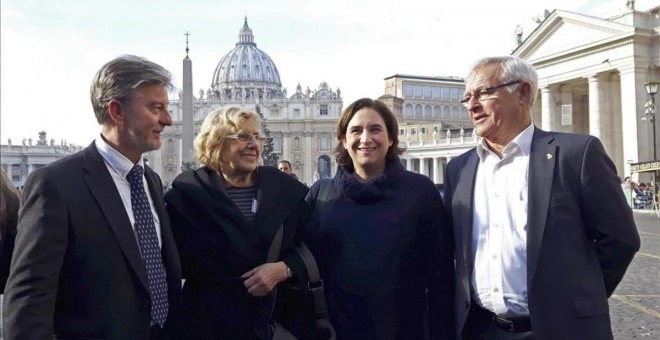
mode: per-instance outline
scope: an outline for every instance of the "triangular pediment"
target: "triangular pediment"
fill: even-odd
[[[512,54],[527,60],[538,60],[558,55],[604,43],[619,36],[634,32],[634,27],[598,18],[570,12],[555,10],[535,30]]]

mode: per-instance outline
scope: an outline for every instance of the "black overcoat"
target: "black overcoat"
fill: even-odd
[[[170,216],[177,245],[181,256],[183,277],[186,281],[184,285],[184,326],[187,339],[249,339],[257,337],[255,330],[265,325],[254,325],[258,312],[270,299],[251,297],[243,285],[242,274],[266,262],[267,252],[278,228],[283,224],[283,238],[280,258],[300,277],[307,276],[302,261],[294,250],[295,245],[301,238],[309,207],[304,200],[308,188],[297,180],[273,167],[257,167],[256,174],[259,193],[258,206],[254,222],[250,223],[226,194],[223,179],[218,173],[207,167],[185,172],[177,177],[165,198],[168,212]]]

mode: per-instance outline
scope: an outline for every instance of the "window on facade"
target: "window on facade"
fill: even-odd
[[[446,87],[442,87],[441,89],[442,99],[445,100],[449,100],[450,95],[449,90],[450,89]]]
[[[414,97],[417,98],[422,98],[423,94],[423,90],[422,85],[414,85]]]
[[[423,109],[421,105],[419,104],[418,103],[415,107],[415,116],[418,117],[423,117]]]
[[[272,108],[274,109],[270,109],[270,115],[273,116],[280,116],[280,109]]]
[[[432,99],[432,87],[428,85],[423,87],[423,92],[424,98],[430,99],[431,97]]]
[[[282,137],[280,136],[272,136],[273,145],[273,149],[276,151],[281,151],[282,149]]]
[[[399,135],[402,136],[406,135],[405,134],[405,129],[400,129],[399,131]]]
[[[417,132],[416,128],[412,128],[411,131],[411,135],[413,135],[413,136],[417,134]]]
[[[328,115],[328,105],[324,104],[322,105],[320,105],[320,109],[319,114],[322,115]]]
[[[434,126],[433,129],[433,130],[435,133],[439,132],[439,127],[438,126]]]
[[[450,110],[449,106],[445,106],[443,109],[443,118],[450,118]]]
[[[247,77],[249,73],[249,68],[248,66],[244,64],[243,67],[242,75],[243,77]]]
[[[167,146],[167,152],[170,153],[174,153],[174,141],[172,139],[168,139]]]
[[[326,136],[324,135],[320,137],[319,144],[319,148],[321,151],[325,151],[329,150],[329,138]]]
[[[413,116],[413,108],[412,104],[406,104],[405,109],[405,111],[404,116],[411,117]]]
[[[293,110],[293,116],[296,117],[300,117],[300,109],[296,109],[298,108],[294,109]]]
[[[451,88],[451,99],[454,100],[460,100],[460,89],[458,88]]]
[[[421,126],[420,131],[422,135],[426,135],[426,127],[422,127]]]
[[[435,99],[440,99],[441,97],[440,91],[441,93],[440,87],[436,86],[434,86],[432,90],[432,98]]]
[[[294,150],[299,151],[301,150],[301,142],[299,137],[295,137],[294,140]]]
[[[404,83],[403,86],[403,94],[404,98],[411,98],[413,95],[413,85]]]
[[[428,118],[432,117],[432,109],[430,105],[426,105],[425,108],[424,116]]]
[[[452,118],[456,118],[456,119],[460,118],[459,110],[457,106],[454,106],[452,110]]]
[[[434,117],[436,118],[440,118],[441,116],[441,112],[442,110],[440,106],[438,105],[437,104],[434,108]]]

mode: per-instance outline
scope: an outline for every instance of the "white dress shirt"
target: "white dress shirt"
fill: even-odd
[[[529,316],[527,282],[527,254],[526,249],[527,231],[528,187],[529,154],[535,126],[531,124],[504,148],[501,159],[489,149],[484,139],[477,147],[477,152],[480,159],[477,171],[475,184],[472,239],[472,251],[474,266],[471,278],[472,292],[474,300],[483,307],[499,315],[516,316]]]
[[[130,184],[126,177],[135,164],[134,164],[127,158],[108,144],[99,134],[95,141],[96,147],[104,161],[112,177],[117,188],[131,223],[135,237],[138,242],[137,233],[135,229],[135,221],[132,209],[131,199]],[[143,173],[143,182],[146,194],[149,201],[154,220],[157,235],[158,235],[159,246],[162,246],[160,224],[159,219],[154,207],[153,200],[151,196],[148,184]],[[144,162],[142,156],[137,164],[144,168]]]

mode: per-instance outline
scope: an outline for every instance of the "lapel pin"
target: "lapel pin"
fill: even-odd
[[[553,155],[551,153],[547,153],[546,156],[548,160],[552,159],[553,157]]]

